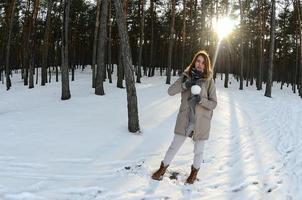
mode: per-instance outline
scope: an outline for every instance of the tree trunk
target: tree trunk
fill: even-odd
[[[93,48],[92,57],[92,67],[91,65],[92,71],[92,88],[95,88],[95,78],[96,80],[95,73],[95,67],[97,51],[98,38],[99,26],[100,14],[100,10],[101,0],[97,0],[96,14],[96,18],[94,34]]]
[[[56,82],[60,81],[59,80],[59,71],[58,66],[55,67],[56,77]],[[62,51],[62,50],[61,49],[61,51]]]
[[[23,28],[22,37],[22,64],[24,69],[23,72],[23,78],[25,87],[27,84],[28,86],[28,78],[29,58],[28,60],[29,54],[28,49],[30,48],[29,45],[29,38],[31,30],[31,22],[30,17],[31,19],[29,12],[30,14],[31,1],[27,1],[26,12]]]
[[[206,12],[207,10],[207,6],[205,5],[209,3],[205,0],[202,0],[201,3],[202,8],[201,9],[202,13],[201,14],[201,23],[202,27],[201,28],[201,32],[199,38],[200,36],[200,41],[198,45],[199,46],[203,49],[205,48],[206,33],[205,29],[206,31],[206,23],[205,19],[207,14]],[[195,8],[197,6],[196,4]],[[196,18],[194,21],[195,22]],[[195,30],[194,32],[196,32]],[[196,10],[195,11],[196,13]]]
[[[122,59],[123,61],[122,55],[123,57],[122,52],[122,48],[120,44],[119,46],[118,61],[117,74],[118,78],[117,79],[117,87],[122,89],[124,88],[123,84],[125,67],[124,67],[123,63]],[[126,17],[127,13],[127,6],[128,0],[123,0],[123,8],[124,14]],[[121,43],[119,39],[119,44]]]
[[[64,100],[70,99],[71,97],[69,85],[69,64],[68,49],[69,37],[68,39],[69,24],[69,20],[70,8],[71,0],[64,0],[64,8],[62,34],[62,56],[61,71],[62,91],[61,99]]]
[[[273,79],[273,74],[274,56],[274,52],[275,34],[275,0],[272,0],[271,20],[270,35],[270,42],[269,57],[269,61],[268,76],[267,78],[265,95],[267,97],[271,97],[271,91]]]
[[[6,86],[7,90],[9,90],[11,86],[10,74],[11,74],[10,66],[9,62],[10,56],[10,51],[11,35],[13,22],[15,7],[15,0],[12,0],[10,5],[9,6],[6,19],[7,31],[7,36],[6,53],[5,66],[6,66],[5,70],[6,82]]]
[[[185,68],[185,52],[186,36],[186,0],[183,0],[183,21],[182,36],[182,49],[181,64],[181,68],[183,72]]]
[[[222,40],[222,45],[224,45],[225,46],[224,51],[224,57],[223,55],[225,62],[225,76],[224,87],[227,88],[228,88],[229,76],[230,60],[230,48],[229,41],[227,40],[223,41]],[[228,0],[226,0],[225,3],[226,3],[225,8],[226,6],[225,13],[228,17],[229,13],[229,4]]]
[[[301,6],[300,0],[296,0],[297,15],[298,21],[299,38],[300,44],[300,57],[299,64],[300,68],[299,72],[300,70],[299,79],[298,87],[299,89],[299,95],[302,99],[302,34],[301,17],[301,9],[300,4]]]
[[[42,57],[42,64],[41,81],[41,85],[44,86],[47,82],[47,75],[48,61],[48,57],[49,41],[49,37],[51,22],[51,18],[52,4],[53,4],[52,0],[48,0],[47,8],[46,25],[46,26],[44,34],[43,54]]]
[[[111,40],[112,34],[112,22],[111,17],[112,19],[111,12],[111,1],[109,1],[109,9],[108,18],[109,22],[108,23],[109,27],[108,44],[108,61],[107,70],[107,74],[109,81],[109,83],[112,83],[112,74],[111,67],[112,69],[111,64],[111,48],[112,44]]]
[[[259,30],[259,39],[258,37],[259,45],[259,51],[258,49],[259,56],[258,54],[259,60],[259,65],[258,69],[257,80],[256,84],[257,90],[262,90],[262,77],[263,59],[263,25],[264,27],[263,22],[263,4],[262,0],[258,0],[258,8],[260,11],[258,13],[258,18],[259,24],[258,22]]]
[[[227,88],[228,88],[229,76],[230,67],[231,63],[231,58],[230,45],[227,40],[223,41],[225,42],[226,47],[224,51],[225,53],[225,64],[226,62],[225,67],[226,67],[225,72],[225,76],[224,87]]]
[[[122,60],[122,48],[120,44],[119,46],[118,60],[117,73],[117,87],[119,88],[123,88],[121,89],[125,88],[123,86],[124,72],[124,68]]]
[[[29,50],[30,54],[29,59],[29,88],[34,88],[34,81],[33,74],[34,76],[35,58],[35,28],[36,20],[38,12],[38,8],[40,3],[40,0],[35,0],[34,3],[33,13],[32,16],[31,21],[30,25],[31,24],[29,40],[30,47]]]
[[[298,39],[298,35],[295,35],[296,51],[296,57],[295,61],[296,59],[295,68],[295,72],[293,76],[293,82],[292,80],[293,89],[293,93],[296,93],[297,78],[298,76],[298,69],[300,64],[299,61],[300,61],[299,58],[299,48]]]
[[[250,29],[249,31],[248,25],[251,24],[251,20],[247,17],[246,23],[245,23],[247,26],[246,37],[246,41],[247,41],[245,45],[246,49],[246,63],[245,65],[247,69],[246,70],[246,87],[250,86],[249,85],[249,80],[251,80],[253,78],[251,73],[251,69],[253,66],[252,67],[250,59],[251,49],[251,45],[250,45],[252,42],[250,38],[251,38]],[[247,1],[246,3],[247,7],[247,11],[250,11],[250,1]]]
[[[48,69],[48,75],[49,73],[48,82],[51,83],[51,65]]]
[[[243,90],[243,73],[244,57],[244,49],[243,44],[244,30],[243,15],[244,11],[243,13],[243,7],[241,1],[242,0],[239,0],[240,12],[240,55],[241,59],[240,66],[240,85],[239,89],[242,90]]]
[[[136,82],[139,83],[141,83],[140,79],[142,75],[141,71],[142,63],[142,56],[144,40],[144,23],[145,17],[144,6],[145,2],[144,0],[140,0],[141,3],[140,4],[141,8],[139,9],[141,10],[140,15],[140,27],[141,25],[139,44],[139,52],[138,59],[137,74],[137,78]]]
[[[126,22],[125,16],[123,12],[122,5],[120,0],[114,0],[115,4],[116,16],[118,27],[119,36],[121,40],[120,39],[120,44],[122,48],[122,52],[123,56],[122,55],[123,64],[125,68],[125,72],[126,86],[127,92],[128,114],[128,129],[129,131],[134,133],[140,131],[138,114],[137,99],[135,84],[134,75],[134,69],[132,64],[132,60],[129,42],[129,40]]]
[[[151,45],[150,50],[150,60],[149,64],[148,77],[150,77],[152,73],[151,74],[151,70],[154,66],[153,67],[154,63],[153,60],[154,44],[154,20],[155,22],[154,15],[154,0],[150,0],[150,4],[151,16],[151,34],[150,47]]]
[[[169,41],[168,58],[168,63],[166,75],[167,76],[166,80],[166,84],[170,84],[171,80],[171,71],[172,59],[172,55],[174,35],[175,29],[174,31],[175,19],[175,0],[171,0],[172,5],[171,10],[172,11],[171,15],[171,19],[170,36]]]
[[[255,78],[254,70],[254,66],[256,66],[256,62],[254,61],[257,59],[253,59],[255,56],[254,50],[252,54],[251,52],[250,59],[249,57],[251,64],[251,69],[250,74],[251,72],[250,86],[252,86],[254,82],[254,76]],[[253,42],[251,45],[251,49],[254,49],[255,45]]]
[[[38,83],[38,74],[39,76],[38,72],[39,74],[39,69],[40,68],[36,67],[36,86]]]
[[[96,81],[95,94],[98,95],[104,95],[103,81],[104,77],[105,61],[105,47],[107,36],[107,22],[108,10],[108,6],[109,0],[104,0],[103,2],[102,0],[101,11],[101,16],[99,34],[98,48],[97,65]]]

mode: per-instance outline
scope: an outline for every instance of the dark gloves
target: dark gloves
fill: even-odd
[[[191,79],[192,80],[187,80],[185,83],[185,87],[188,89],[192,87],[192,86],[196,84],[196,82]]]
[[[198,103],[201,101],[201,96],[199,95],[194,95],[193,94],[192,99],[194,99],[195,102]]]

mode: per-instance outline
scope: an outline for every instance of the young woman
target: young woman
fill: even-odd
[[[204,143],[209,137],[210,128],[213,111],[217,105],[216,87],[212,78],[213,73],[209,56],[205,51],[198,51],[195,55],[190,65],[186,69],[180,78],[175,81],[168,89],[168,94],[172,96],[181,92],[181,104],[179,110],[174,131],[175,134],[172,142],[169,147],[161,164],[159,169],[151,175],[153,180],[161,180],[171,162],[187,137],[191,137],[194,141],[194,157],[193,164],[191,167],[191,172],[185,183],[193,184],[196,178],[203,159]]]

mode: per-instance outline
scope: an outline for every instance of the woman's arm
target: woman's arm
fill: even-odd
[[[185,90],[186,89],[183,82],[183,76],[179,78],[170,86],[169,85],[168,91],[168,93],[171,97],[172,96],[181,92]]]
[[[211,79],[210,86],[209,90],[208,99],[206,98],[202,98],[200,102],[198,103],[201,105],[206,108],[210,110],[214,110],[215,109],[217,105],[217,102],[216,87],[213,79]]]

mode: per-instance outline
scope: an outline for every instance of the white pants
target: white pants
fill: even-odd
[[[170,165],[171,162],[182,145],[186,139],[187,137],[182,135],[176,134],[174,134],[174,136],[173,140],[170,145],[165,155],[163,162],[165,166]],[[205,141],[203,140],[199,140],[194,142],[194,158],[193,165],[195,169],[199,169],[201,165],[203,158],[204,147]]]

